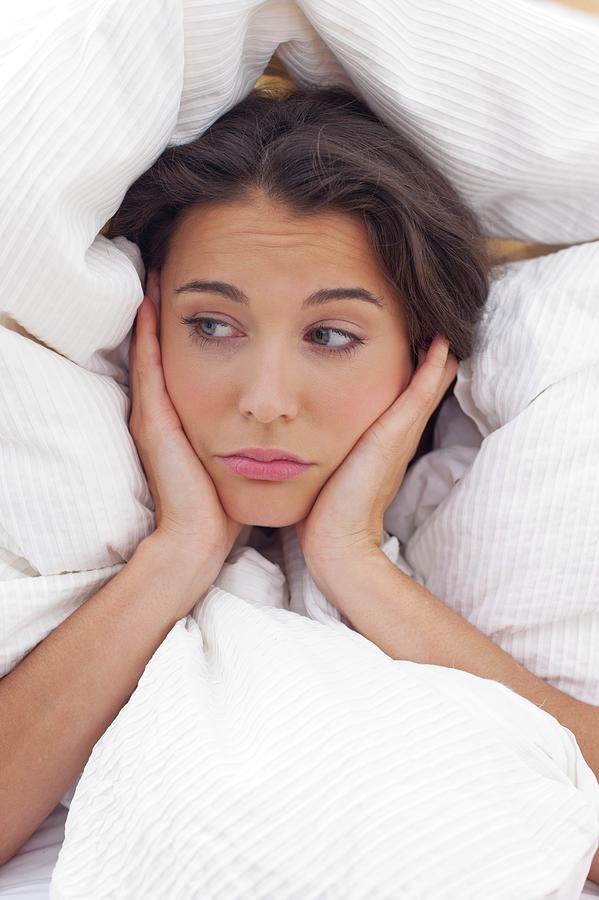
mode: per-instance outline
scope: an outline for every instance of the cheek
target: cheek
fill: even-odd
[[[383,368],[373,371],[370,366],[367,371],[362,372],[359,377],[331,382],[331,391],[320,391],[318,400],[319,408],[318,416],[323,432],[327,433],[327,441],[336,447],[338,453],[345,455],[368,428],[391,404],[405,386],[406,377],[398,378],[396,370],[387,371]]]
[[[197,353],[194,349],[183,346],[178,342],[170,342],[166,336],[161,343],[162,363],[166,387],[171,400],[188,435],[200,435],[202,422],[214,421],[220,407],[226,404],[225,392],[222,384],[211,367],[202,365]]]

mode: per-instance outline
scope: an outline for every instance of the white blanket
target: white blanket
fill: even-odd
[[[572,737],[554,718],[499,683],[452,669],[393,660],[362,636],[341,624],[308,574],[292,526],[283,530],[283,570],[250,546],[235,550],[211,589],[190,615],[177,623],[151,659],[131,699],[97,743],[80,780],[65,826],[65,839],[51,882],[51,900],[80,897],[209,898],[423,898],[578,898],[599,836],[599,786]],[[397,558],[397,537],[384,535],[383,548],[391,560]]]
[[[599,415],[599,241],[507,266],[491,289],[474,354],[460,364],[454,394],[441,415],[434,451],[417,461],[385,514],[385,527],[402,541],[406,560],[427,587],[538,676],[579,699],[599,706]]]
[[[542,3],[507,0],[499,7],[468,0],[230,1],[223,5],[195,0],[68,0],[21,4],[5,18],[0,39],[0,441],[0,675],[6,672],[122,567],[154,524],[153,503],[127,426],[129,333],[142,293],[138,248],[97,235],[130,184],[169,144],[191,139],[249,91],[276,48],[298,82],[351,80],[378,113],[421,139],[494,234],[557,242],[588,241],[598,236],[599,26],[593,18]],[[395,866],[432,889],[439,870],[446,896],[463,896],[470,869],[477,866],[488,897],[503,884],[496,850],[527,896],[567,896],[589,862],[598,836],[596,787],[567,731],[507,689],[463,673],[391,661],[340,622],[326,601],[301,588],[298,610],[270,603],[282,586],[271,567],[252,594],[248,549],[238,562],[241,588],[209,595],[196,616],[178,623],[150,663],[138,690],[94,751],[73,802],[73,822],[54,888],[67,897],[80,866],[101,865],[104,880],[146,876],[135,846],[120,869],[119,829],[107,834],[103,850],[85,848],[93,817],[86,786],[133,816],[130,833],[146,836],[160,861],[161,826],[151,799],[161,794],[152,741],[181,763],[163,776],[173,794],[170,839],[182,854],[187,809],[207,828],[201,797],[185,802],[189,785],[224,794],[240,818],[217,822],[198,859],[210,852],[215,894],[229,871],[246,892],[269,895],[268,869],[283,885],[296,883],[293,865],[311,859],[315,888],[347,895],[374,883],[354,842],[358,837],[380,863],[381,885],[397,885]],[[515,265],[495,288],[480,350],[460,366],[456,397],[444,416],[445,439],[410,474],[385,518],[395,560],[539,674],[578,697],[598,702],[596,600],[599,499],[597,480],[597,247],[588,244],[543,261]],[[268,868],[242,827],[257,824],[257,810],[279,827],[261,849],[274,853]],[[148,738],[143,799],[136,796],[138,759],[126,749]],[[178,896],[168,871],[153,883]],[[261,787],[260,804],[244,802],[249,787]],[[302,732],[305,764],[292,753]],[[296,856],[275,853],[275,836]],[[286,688],[276,693],[279,664]],[[213,658],[222,681],[210,680]],[[465,851],[456,847],[463,827]]]

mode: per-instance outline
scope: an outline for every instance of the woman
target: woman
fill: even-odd
[[[176,411],[192,448],[213,482],[229,521],[274,528],[294,524],[299,532],[319,492],[358,440],[407,387],[419,358],[436,334],[445,335],[458,359],[470,354],[476,323],[486,298],[488,262],[476,220],[447,182],[412,142],[388,128],[359,100],[344,90],[315,88],[283,94],[255,91],[192,143],[168,149],[129,190],[109,229],[109,236],[124,235],[139,244],[148,273],[147,293],[159,314],[158,329],[166,389]],[[224,463],[222,457],[250,447],[300,456],[309,468],[275,475],[273,466],[249,469],[244,462]],[[441,391],[428,411],[429,416],[456,373],[453,353],[434,390]],[[159,494],[150,460],[144,460],[154,495]],[[404,469],[414,454],[420,434],[412,435],[416,442],[403,461]],[[133,430],[140,415],[132,405]],[[389,502],[399,484],[389,484]],[[335,531],[326,533],[328,550]]]
[[[29,710],[18,765],[28,775],[25,794],[17,771],[9,781],[16,786],[1,862],[9,860],[56,803],[133,690],[148,660],[177,620],[189,612],[216,577],[234,544],[246,540],[252,527],[296,528],[306,563],[319,587],[355,627],[392,657],[459,667],[503,682],[544,707],[572,729],[592,766],[588,708],[534,677],[476,629],[392,565],[380,551],[383,514],[402,482],[408,464],[426,447],[434,412],[456,376],[457,360],[470,354],[487,293],[489,264],[477,222],[448,183],[410,140],[391,131],[346,90],[313,88],[278,96],[256,91],[222,117],[194,143],[168,149],[129,190],[110,226],[109,237],[124,234],[139,245],[149,274],[130,349],[131,429],[155,500],[157,526],[118,575],[59,626],[9,676],[13,711]],[[51,686],[60,719],[39,715],[33,688],[52,668],[51,659],[68,660]],[[300,456],[303,466],[223,459],[252,448]],[[35,780],[33,758],[45,747],[44,766]],[[92,657],[92,643],[103,648],[101,658]]]
[[[131,348],[131,427],[156,503],[157,528],[190,546],[221,546],[220,561],[256,527],[296,529],[306,563],[317,585],[353,626],[394,658],[451,666],[500,681],[549,712],[572,731],[595,775],[599,770],[596,748],[597,709],[568,696],[530,673],[482,633],[391,564],[380,550],[384,512],[399,488],[408,465],[429,447],[433,414],[452,385],[459,360],[470,354],[487,293],[490,264],[477,220],[414,142],[388,128],[356,97],[344,89],[311,87],[281,95],[256,90],[192,143],[169,149],[132,185],[110,227],[109,236],[124,235],[139,244],[149,277]],[[599,852],[588,875],[599,880]],[[299,458],[299,464],[254,461]]]

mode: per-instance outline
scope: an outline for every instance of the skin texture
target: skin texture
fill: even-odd
[[[365,431],[406,388],[413,374],[407,327],[400,300],[382,272],[367,239],[365,227],[357,217],[330,211],[300,216],[262,194],[229,205],[215,204],[187,209],[175,227],[159,277],[159,335],[166,388],[192,446],[211,477],[227,514],[241,524],[284,526],[304,521],[321,489]],[[281,482],[252,480],[228,470],[217,457],[248,446],[285,448],[314,464],[298,478]],[[337,299],[318,307],[301,308],[302,301],[318,288],[364,287],[381,300],[383,307],[355,299]],[[175,292],[184,283],[197,279],[228,282],[240,288],[251,300],[248,307],[214,292]],[[365,341],[350,355],[340,351],[354,340],[324,328],[344,330]],[[201,316],[224,321],[183,324],[180,317]],[[214,343],[203,345],[191,339],[195,330]]]
[[[384,486],[397,491],[409,454],[401,449],[411,441],[411,453],[427,419],[456,374],[457,362],[440,344],[432,345],[414,376],[400,298],[393,296],[370,250],[360,221],[345,215],[329,213],[299,217],[261,196],[243,203],[191,210],[177,227],[158,281],[149,280],[160,308],[160,339],[164,382],[191,446],[211,477],[226,513],[238,523],[280,526],[310,524],[323,505],[314,527],[320,538],[309,545],[330,549],[336,527],[353,538]],[[344,552],[332,568],[303,547],[308,567],[321,590],[357,630],[394,659],[453,667],[501,682],[550,713],[573,733],[585,758],[595,774],[599,771],[596,751],[599,709],[557,690],[529,672],[490,639],[390,562],[374,541],[367,541],[366,552]],[[247,479],[228,471],[215,456],[249,445],[281,446],[316,464],[297,480],[276,483]],[[316,288],[361,285],[383,299],[384,309],[354,300],[339,300],[324,307],[301,310],[301,301]],[[232,342],[205,348],[192,342],[179,317],[201,314],[228,321],[232,328],[217,327]],[[175,294],[175,288],[190,279],[228,280],[249,295],[252,305],[246,308],[217,294]],[[328,355],[317,347],[327,338],[347,341],[329,332],[314,333],[316,326],[342,328],[366,339],[354,355]],[[599,850],[588,874],[593,881],[599,880]]]

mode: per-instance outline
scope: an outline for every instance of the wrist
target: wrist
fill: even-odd
[[[306,561],[311,574],[320,591],[345,615],[349,617],[349,609],[352,605],[353,600],[363,589],[368,590],[368,585],[372,583],[373,574],[390,563],[385,553],[378,547],[373,547],[359,553],[355,553],[335,560],[313,564]]]
[[[220,572],[223,561],[218,554],[204,550],[200,547],[179,541],[158,531],[154,531],[140,542],[135,552],[135,556],[141,557],[149,567],[155,571],[159,580],[163,580],[165,588],[169,593],[176,593],[194,602],[205,594]]]
[[[350,624],[353,629],[361,634],[393,658],[412,659],[406,646],[406,639],[413,640],[412,628],[405,628],[404,600],[412,595],[416,585],[412,578],[395,565],[383,551],[378,548],[370,554],[349,560],[345,566],[328,572],[321,588],[322,592]]]

